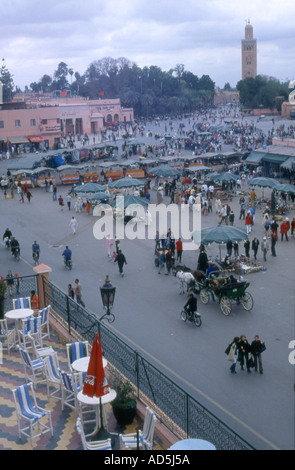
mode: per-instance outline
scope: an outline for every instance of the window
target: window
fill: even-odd
[[[31,119],[30,121],[31,125],[31,127],[35,127],[36,125],[36,120],[35,119]]]
[[[15,120],[15,126],[16,128],[21,127],[21,123],[20,120]]]
[[[4,121],[0,121],[0,128],[2,128],[3,130],[4,126]]]

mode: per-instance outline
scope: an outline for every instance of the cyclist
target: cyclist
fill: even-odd
[[[40,245],[36,242],[38,241],[34,241],[33,245],[32,246],[32,255],[35,260],[35,255],[38,261],[39,258],[40,252]]]
[[[17,249],[18,249],[20,253],[20,247],[19,242],[14,238],[16,237],[12,237],[11,244],[11,249],[12,255],[16,256],[15,255],[15,253]]]
[[[65,263],[66,263],[71,260],[72,255],[72,251],[70,250],[68,246],[65,247],[67,248],[63,251],[62,256],[64,256]]]
[[[184,306],[185,311],[187,312],[190,317],[192,317],[197,310],[197,300],[193,294],[191,293],[189,294],[189,298],[188,300]]]

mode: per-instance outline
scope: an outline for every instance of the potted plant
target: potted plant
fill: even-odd
[[[113,400],[112,405],[113,412],[118,424],[123,426],[131,424],[135,418],[136,412],[137,401],[135,396],[130,381],[126,380],[117,379],[112,386],[115,390],[117,394],[115,399]]]
[[[0,319],[3,319],[4,317],[4,304],[5,294],[7,287],[6,282],[2,279],[0,279]]]

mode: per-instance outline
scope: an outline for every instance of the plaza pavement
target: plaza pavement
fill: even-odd
[[[249,291],[254,299],[254,309],[249,313],[235,305],[230,316],[226,318],[221,312],[219,306],[211,301],[205,307],[199,300],[199,309],[203,322],[201,329],[185,324],[180,319],[180,312],[186,297],[179,294],[178,280],[171,276],[158,275],[154,262],[154,240],[121,240],[121,247],[127,259],[124,279],[119,276],[117,265],[107,259],[106,242],[94,239],[93,228],[96,219],[83,213],[77,214],[78,226],[77,234],[72,236],[69,224],[74,211],[59,210],[58,203],[52,201],[52,195],[43,189],[35,189],[30,203],[20,204],[18,198],[6,200],[0,192],[0,235],[8,226],[21,244],[21,262],[16,264],[7,250],[0,246],[0,274],[5,275],[9,269],[22,275],[32,274],[31,245],[35,239],[41,244],[41,262],[49,265],[52,269],[50,279],[66,291],[68,283],[78,277],[83,287],[83,300],[91,311],[101,315],[102,308],[99,289],[108,273],[117,290],[114,310],[116,320],[112,328],[130,344],[145,355],[210,410],[258,449],[294,449],[294,367],[288,363],[289,342],[294,339],[294,238],[277,244],[277,258],[272,258],[269,252],[265,271],[249,274],[246,278],[250,283]],[[250,342],[257,333],[265,341],[267,349],[263,355],[264,375],[239,371],[236,376],[231,375],[224,351],[233,336],[245,334]],[[61,253],[67,243],[73,251],[73,268],[71,272],[65,270]],[[263,235],[262,214],[257,213],[251,241],[254,235],[261,240]],[[186,252],[182,261],[191,268],[196,268],[198,252]],[[202,218],[204,226],[216,225],[218,219],[214,209],[212,214]],[[236,226],[245,227],[238,219],[238,197],[230,204],[236,216]],[[212,244],[207,250],[212,259],[219,254],[218,247]],[[68,187],[60,187],[57,194],[67,195]],[[260,250],[258,260],[262,262],[262,254]],[[290,219],[295,215],[294,211],[288,215]],[[151,201],[155,202],[154,192]]]

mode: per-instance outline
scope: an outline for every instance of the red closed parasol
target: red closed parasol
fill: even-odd
[[[98,333],[96,333],[93,344],[90,357],[88,368],[83,389],[83,394],[92,397],[101,397],[108,394],[110,392],[107,380],[104,373],[103,360],[101,345],[100,339]]]

